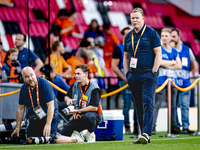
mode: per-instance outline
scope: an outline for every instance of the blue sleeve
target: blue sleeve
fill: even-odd
[[[5,63],[4,63],[1,69],[1,70],[5,70],[6,71]]]
[[[3,71],[4,69],[6,76],[10,76],[10,70],[9,66],[5,63],[4,63],[1,69]],[[7,82],[9,82],[8,78],[7,80],[4,80],[5,84]]]
[[[60,75],[59,78],[59,87],[64,90],[67,91],[68,91],[70,87],[69,86]]]
[[[43,101],[44,99],[46,103],[47,103],[55,99],[55,95],[53,91],[53,88],[48,81],[44,80],[46,81],[43,81],[43,84],[39,87],[42,87],[42,91],[41,89],[40,92],[42,95]]]
[[[151,36],[152,47],[155,48],[161,46],[161,43],[160,38],[158,34],[155,30],[153,30]]]
[[[85,30],[84,37],[87,37],[89,35],[87,30],[86,32]]]
[[[25,92],[24,85],[23,85],[20,90],[19,97],[19,101],[17,102],[21,105],[24,105],[25,104],[24,101],[25,100],[24,95],[25,95],[24,92]]]
[[[34,52],[30,51],[30,52],[30,59],[34,61],[39,58],[37,56]]]

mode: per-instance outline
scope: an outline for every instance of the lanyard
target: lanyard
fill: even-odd
[[[39,106],[39,98],[38,85],[38,81],[36,83],[36,87],[37,99],[37,103]],[[34,108],[32,96],[30,89],[30,87],[28,88],[29,92],[29,94],[31,101],[33,109]]]
[[[88,87],[89,83],[89,81],[88,81],[85,88],[84,92],[83,93],[82,88],[80,84],[81,96],[79,103],[79,106],[83,107],[85,105],[86,101],[85,101],[83,105],[82,103],[83,97]]]
[[[139,43],[142,36],[146,28],[146,23],[145,25],[139,39],[138,40],[135,50],[134,52],[134,35],[132,30],[132,46],[134,53],[134,57],[135,57]]]

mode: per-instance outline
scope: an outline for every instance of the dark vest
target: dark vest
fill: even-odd
[[[75,82],[72,89],[72,99],[77,99],[77,104],[79,104],[79,101],[81,97],[80,84],[77,82]],[[91,98],[92,90],[93,90],[97,88],[99,89],[98,85],[94,82],[90,80],[89,86],[84,95],[88,97],[88,100],[86,106],[88,106],[90,102]],[[99,117],[99,123],[103,122],[103,114],[101,111],[101,115]],[[101,107],[101,100],[99,102],[99,106],[97,107]]]

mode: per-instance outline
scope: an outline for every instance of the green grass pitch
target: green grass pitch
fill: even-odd
[[[157,149],[160,150],[196,150],[200,149],[200,136],[193,136],[185,134],[186,135],[179,135],[179,137],[173,138],[167,137],[163,138],[159,137],[159,135],[164,134],[166,134],[166,132],[160,132],[156,134],[158,135],[154,135],[150,137],[151,141],[151,144],[145,145],[136,145],[130,144],[133,142],[138,140],[136,139],[130,138],[131,135],[124,135],[122,141],[98,141],[94,143],[89,143],[75,144],[77,143],[69,144],[50,144],[30,145],[17,145],[1,144],[0,146],[0,150],[9,150],[7,149],[18,150],[130,150],[146,150],[144,149],[153,150]]]

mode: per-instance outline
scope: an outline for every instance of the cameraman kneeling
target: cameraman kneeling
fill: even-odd
[[[58,110],[58,106],[56,100],[55,102],[55,97],[52,86],[50,84],[47,80],[37,77],[36,77],[35,73],[31,67],[25,67],[22,71],[22,76],[25,82],[21,88],[20,92],[19,103],[17,111],[16,120],[16,127],[11,136],[12,138],[16,133],[19,137],[20,127],[24,115],[25,109],[26,106],[27,108],[27,112],[26,116],[29,120],[29,125],[27,129],[27,143],[35,144],[52,143],[73,143],[81,141],[77,138],[73,138],[64,136],[56,136],[57,132],[57,128],[59,121]]]
[[[95,137],[94,130],[97,125],[101,122],[103,117],[101,112],[100,97],[100,90],[98,86],[95,82],[91,81],[88,80],[89,73],[89,69],[87,65],[77,65],[75,69],[75,74],[76,82],[73,83],[70,88],[67,94],[66,104],[70,107],[65,109],[69,109],[69,114],[67,115],[71,114],[73,115],[73,119],[69,122],[61,132],[62,135],[70,136],[74,132],[78,133],[86,129],[89,131],[84,132],[83,135],[85,139],[85,141],[90,142],[95,142]],[[75,102],[76,100],[75,109],[73,109],[69,106],[74,104],[74,100]],[[63,112],[68,112],[68,111],[63,110]],[[100,110],[99,112],[98,114],[98,110]]]

